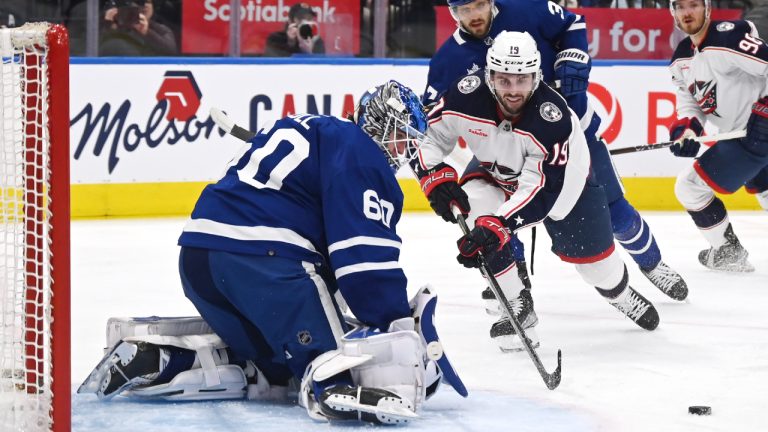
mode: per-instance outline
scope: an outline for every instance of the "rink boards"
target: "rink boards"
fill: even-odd
[[[366,89],[393,78],[421,93],[425,85],[428,66],[426,60],[306,59],[87,59],[74,59],[71,68],[71,136],[72,217],[185,215],[190,212],[201,189],[221,176],[226,165],[242,144],[216,128],[209,116],[211,106],[225,110],[239,125],[256,130],[285,115],[306,112],[341,116],[353,109],[356,100]],[[666,140],[668,134],[666,127],[674,118],[675,97],[665,64],[657,62],[595,63],[589,97],[602,120],[601,133],[612,149]],[[666,149],[618,156],[614,159],[632,203],[643,209],[681,209],[673,194],[674,177],[691,160],[676,159]],[[428,206],[415,181],[406,174],[399,174],[406,197],[406,210],[427,210]],[[741,191],[725,200],[729,208],[758,209],[754,198]],[[467,157],[459,148],[459,159]]]

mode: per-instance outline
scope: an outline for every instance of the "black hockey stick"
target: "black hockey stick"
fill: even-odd
[[[219,128],[241,140],[247,142],[257,134],[241,127],[236,124],[222,111],[216,108],[211,108],[210,113],[211,117]]]
[[[666,141],[657,143],[642,145],[631,147],[626,147],[617,149],[613,149],[608,152],[612,155],[617,155],[666,148],[671,146],[677,141]],[[725,133],[709,136],[693,137],[691,138],[701,143],[712,142],[729,139],[741,138],[746,135],[746,131],[742,130],[738,130]]]
[[[562,354],[560,349],[558,349],[557,356],[557,366],[553,373],[548,373],[521,325],[515,317],[511,308],[508,300],[501,289],[488,264],[483,254],[479,251],[478,256],[481,272],[488,282],[490,287],[498,301],[500,302],[516,333],[520,339],[527,353],[532,360],[548,389],[553,390],[559,386],[561,379],[561,362]],[[469,234],[470,231],[464,218],[455,206],[452,208],[454,215],[465,235]]]

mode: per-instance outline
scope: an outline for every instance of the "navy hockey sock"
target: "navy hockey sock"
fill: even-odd
[[[727,216],[727,212],[722,201],[715,196],[710,203],[700,210],[696,211],[687,210],[690,216],[691,216],[694,222],[699,229],[709,229],[722,223]]]
[[[661,260],[661,254],[650,228],[644,220],[634,208],[623,197],[609,205],[614,236],[639,266],[642,269],[648,271],[656,267]]]

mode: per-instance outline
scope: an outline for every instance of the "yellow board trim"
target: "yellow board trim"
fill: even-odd
[[[178,216],[186,216],[190,214],[202,190],[208,183],[204,182],[180,182],[174,183],[88,184],[72,185],[72,218]],[[683,210],[674,195],[674,178],[623,178],[627,200],[640,210]],[[430,207],[423,195],[417,181],[413,179],[398,179],[405,196],[404,211],[429,211]],[[759,210],[760,208],[755,198],[741,189],[733,195],[719,195],[729,210]]]

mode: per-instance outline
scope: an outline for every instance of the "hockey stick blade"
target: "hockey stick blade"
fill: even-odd
[[[211,117],[219,128],[220,128],[231,135],[241,140],[247,142],[257,134],[235,124],[223,111],[216,108],[211,108],[210,113]]]
[[[509,302],[499,285],[482,253],[479,253],[480,270],[489,283],[489,285],[495,296],[502,306],[502,310],[509,320],[521,341],[525,350],[529,355],[548,389],[553,390],[558,387],[561,381],[562,357],[561,349],[558,349],[557,356],[557,367],[552,373],[548,373],[521,325],[515,317],[510,307]],[[452,210],[456,219],[465,235],[469,234],[470,231],[463,216],[459,210],[454,206]]]
[[[630,147],[626,147],[617,149],[613,149],[608,152],[612,155],[618,155],[665,148],[672,146],[677,141],[666,141],[658,143]],[[743,138],[746,134],[746,130],[738,130],[710,136],[693,137],[693,139],[701,143],[713,142],[730,139]]]

